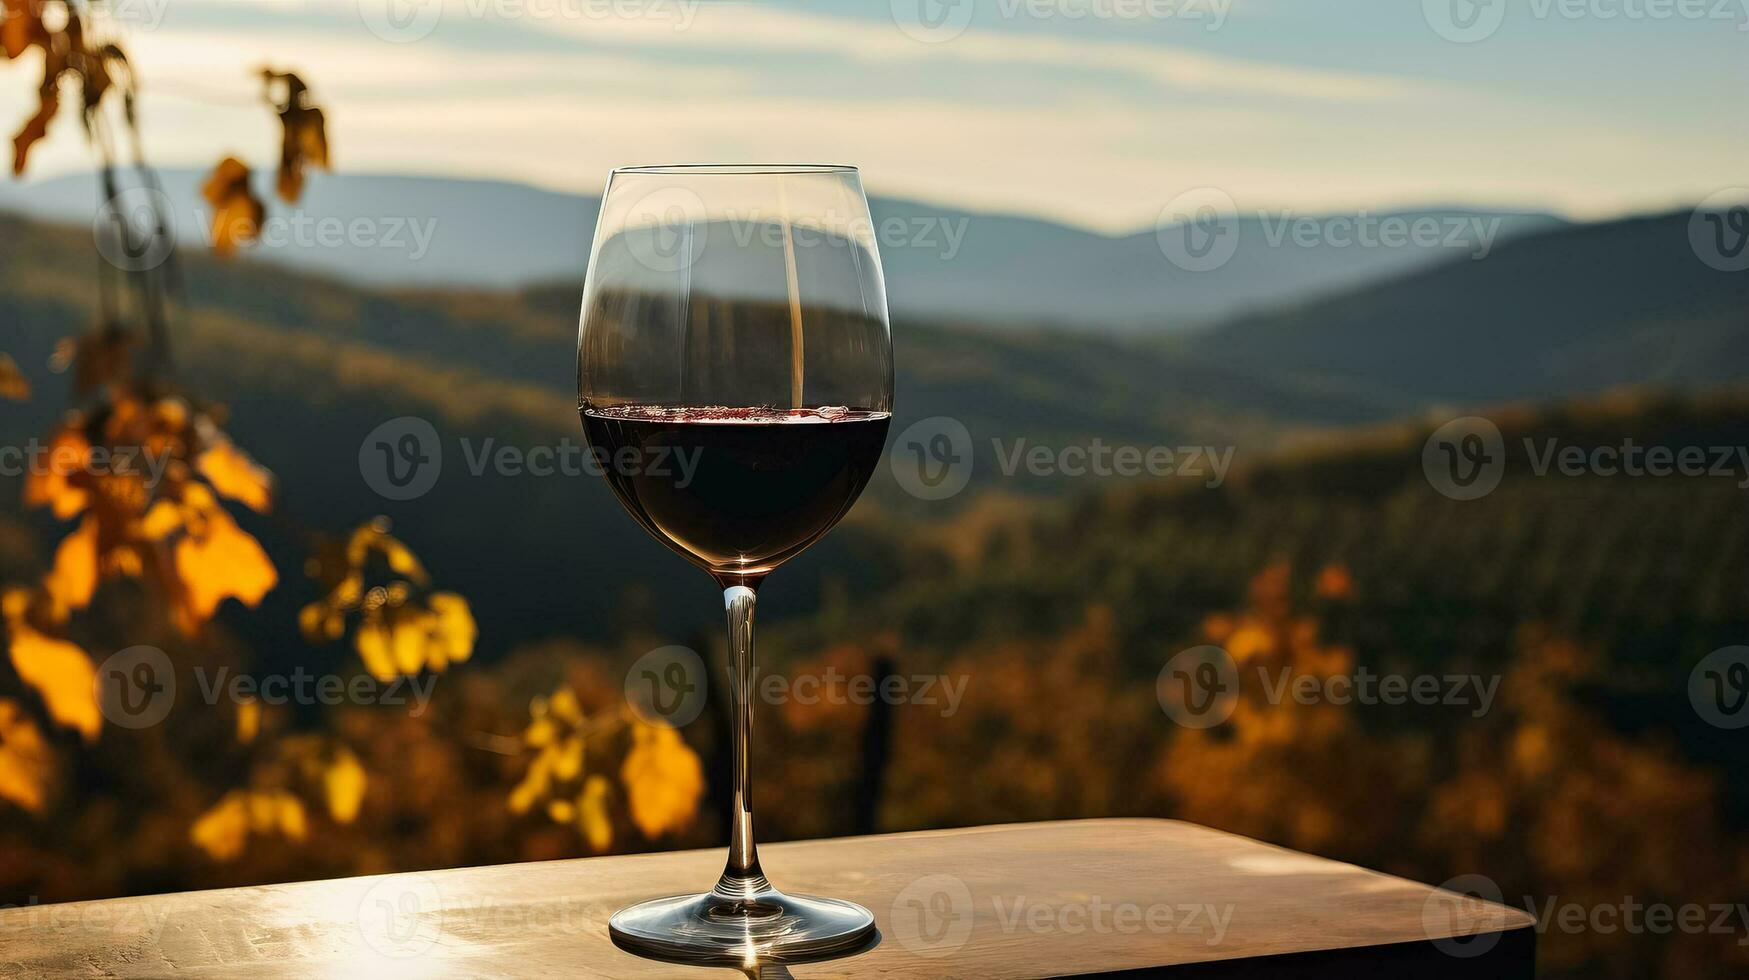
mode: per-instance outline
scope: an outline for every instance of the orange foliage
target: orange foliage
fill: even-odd
[[[265,218],[265,207],[254,195],[250,187],[251,168],[234,157],[227,157],[218,163],[202,185],[201,194],[211,209],[211,238],[213,251],[220,256],[232,256],[239,246],[251,243],[257,238]]]
[[[610,808],[614,787],[605,774],[587,771],[588,748],[603,745],[614,732],[628,729],[630,744],[619,767],[630,822],[648,839],[685,830],[694,821],[704,790],[703,769],[697,755],[673,728],[646,723],[624,703],[591,717],[572,688],[562,685],[549,696],[534,698],[530,705],[530,722],[523,734],[524,745],[535,750],[519,783],[509,792],[508,807],[513,814],[526,814],[539,806],[554,823],[574,826],[590,849],[599,852],[612,845],[615,824]]]
[[[386,521],[363,524],[350,535],[343,548],[322,566],[328,594],[300,611],[300,626],[312,644],[338,639],[345,634],[349,617],[358,620],[353,643],[367,670],[378,680],[389,681],[399,675],[416,675],[426,668],[438,673],[471,657],[478,630],[466,599],[453,593],[432,590],[428,574],[411,550],[387,532]]]
[[[1272,704],[1258,679],[1260,670],[1323,678],[1351,672],[1355,659],[1351,649],[1322,642],[1316,620],[1293,612],[1291,567],[1279,561],[1260,572],[1251,583],[1247,608],[1236,613],[1210,617],[1205,623],[1206,640],[1221,644],[1239,668],[1240,692],[1231,717],[1222,725],[1205,730],[1178,730],[1161,750],[1153,772],[1159,785],[1173,797],[1185,818],[1319,852],[1338,852],[1353,845],[1369,824],[1388,819],[1405,774],[1418,770],[1411,750],[1372,738],[1357,726],[1348,708],[1330,703],[1303,704],[1291,698]]]
[[[687,828],[694,818],[704,789],[703,771],[697,756],[673,728],[648,724],[639,719],[631,721],[632,747],[625,756],[620,772],[626,788],[631,818],[646,837],[654,838]]]
[[[116,575],[145,576],[171,597],[177,625],[189,634],[198,631],[228,597],[253,607],[277,582],[277,572],[259,543],[239,526],[219,504],[212,485],[199,479],[205,472],[218,474],[222,493],[265,507],[269,477],[240,453],[206,416],[174,396],[146,400],[123,392],[106,408],[89,415],[74,413],[51,438],[47,466],[30,474],[23,495],[27,505],[47,506],[62,520],[84,514],[78,529],[61,542],[44,587],[60,608],[79,609],[89,604],[100,579]],[[118,379],[105,387],[121,388]]]
[[[23,374],[15,360],[8,353],[0,352],[0,398],[16,401],[24,401],[30,398],[31,388],[28,380]]]
[[[0,797],[33,812],[41,811],[46,801],[48,788],[55,768],[52,753],[35,723],[12,701],[0,698]]]

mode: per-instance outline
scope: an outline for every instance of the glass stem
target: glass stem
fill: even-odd
[[[746,899],[771,887],[760,869],[753,828],[751,741],[753,732],[754,684],[753,624],[756,592],[745,584],[725,587],[724,596],[728,629],[733,755],[731,834],[727,865],[716,888],[720,896],[734,900]]]

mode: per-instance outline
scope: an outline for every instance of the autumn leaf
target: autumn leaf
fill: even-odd
[[[551,781],[551,754],[543,751],[534,758],[523,778],[512,791],[508,800],[509,809],[514,813],[519,814],[527,812],[537,800],[548,793]]]
[[[249,791],[233,790],[195,820],[190,829],[190,840],[216,861],[229,861],[241,855],[251,834],[276,834],[291,840],[303,840],[308,832],[307,814],[302,801],[286,790]]]
[[[55,517],[64,520],[77,515],[89,505],[90,493],[82,487],[75,485],[73,478],[84,470],[92,446],[78,425],[68,424],[57,430],[47,444],[43,467],[34,467],[27,476],[23,491],[24,506],[50,506]]]
[[[466,661],[471,654],[477,637],[477,627],[465,598],[453,593],[439,592],[429,596],[427,602],[434,618],[428,664],[433,670],[441,671],[450,663]]]
[[[29,382],[11,355],[0,351],[0,398],[18,401],[28,400],[31,394],[31,388]]]
[[[13,701],[0,698],[0,796],[29,811],[40,812],[46,800],[48,787],[54,768],[51,752],[41,732],[31,718]]]
[[[44,44],[44,73],[43,80],[39,88],[39,105],[37,111],[14,137],[14,153],[13,172],[15,176],[22,176],[25,171],[30,151],[35,144],[47,135],[48,126],[58,112],[59,106],[59,77],[66,67],[65,56],[50,45]]]
[[[102,721],[96,693],[96,670],[86,652],[75,644],[44,635],[21,620],[9,622],[11,637],[11,662],[20,680],[36,689],[42,697],[52,719],[62,725],[78,730],[88,742],[95,740],[100,732]]]
[[[394,629],[385,623],[365,623],[360,626],[355,636],[354,645],[361,658],[368,673],[377,680],[384,682],[392,681],[398,673],[392,649],[394,638]]]
[[[99,524],[95,517],[88,514],[75,531],[62,540],[56,551],[53,567],[43,581],[43,587],[59,606],[69,609],[81,609],[89,604],[94,593],[98,577],[98,550]]]
[[[582,737],[574,736],[563,741],[557,746],[552,763],[552,774],[555,779],[567,782],[575,780],[581,776],[583,770],[585,751],[585,743]]]
[[[232,859],[241,854],[247,841],[249,818],[246,794],[241,791],[233,791],[196,819],[190,830],[190,840],[215,860],[223,861]]]
[[[607,806],[610,789],[609,779],[599,774],[592,774],[586,781],[577,803],[579,829],[591,850],[599,852],[611,847],[613,835],[612,821]]]
[[[325,126],[325,117],[322,110],[310,104],[307,86],[297,74],[276,72],[265,68],[261,74],[269,90],[269,100],[275,102],[283,128],[282,153],[275,187],[282,200],[289,204],[296,204],[301,197],[305,179],[305,168],[309,166],[329,169],[329,154]],[[284,82],[287,92],[282,100],[273,100],[271,89],[275,82]]]
[[[355,646],[368,671],[379,680],[390,681],[398,674],[415,675],[425,668],[440,673],[451,663],[466,660],[471,654],[477,629],[465,600],[451,593],[435,593],[428,597],[426,607],[411,602],[397,608],[379,609],[368,615],[357,631]]]
[[[358,815],[367,785],[367,775],[356,756],[349,750],[341,748],[323,773],[323,787],[329,814],[338,824],[349,824]]]
[[[651,839],[690,826],[704,789],[703,771],[698,757],[674,729],[633,721],[632,726],[633,744],[621,765],[621,777],[626,789],[631,819],[645,836]]]
[[[391,537],[374,533],[366,537],[354,536],[354,546],[360,549],[355,560],[362,564],[364,548],[374,547],[382,554],[391,571],[405,576],[417,583],[427,582],[428,575],[422,564],[405,544]]]
[[[211,223],[212,249],[220,256],[231,256],[240,245],[252,243],[258,235],[265,216],[265,207],[254,195],[250,188],[250,171],[247,165],[234,157],[227,157],[216,166],[203,185],[201,194],[212,209]]]
[[[306,811],[301,800],[289,792],[282,790],[252,793],[249,798],[249,808],[251,829],[258,833],[276,832],[292,840],[302,840],[306,836],[308,824]]]
[[[257,540],[241,529],[202,485],[190,483],[185,490],[184,507],[188,531],[174,546],[174,566],[182,587],[187,617],[184,626],[196,626],[212,618],[222,600],[232,597],[253,608],[277,583],[277,571]]]
[[[221,439],[214,442],[196,460],[195,466],[219,494],[242,503],[259,513],[265,513],[271,508],[272,476],[228,440]]]

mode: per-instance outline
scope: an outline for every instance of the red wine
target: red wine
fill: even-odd
[[[759,578],[824,535],[850,508],[871,476],[884,446],[890,414],[835,407],[800,409],[621,406],[581,411],[585,434],[619,499],[638,521],[657,538],[728,583]]]

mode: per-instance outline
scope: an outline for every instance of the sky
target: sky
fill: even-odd
[[[119,35],[139,68],[147,154],[161,166],[208,166],[229,152],[268,170],[277,159],[278,124],[257,98],[256,70],[267,64],[300,71],[327,112],[337,170],[507,179],[559,190],[599,193],[612,166],[680,162],[818,162],[858,164],[870,191],[966,208],[1038,215],[1115,234],[1151,226],[1180,195],[1218,187],[1241,210],[1338,213],[1445,204],[1548,210],[1587,220],[1688,206],[1722,189],[1749,185],[1749,0],[808,0],[109,0],[104,29]],[[32,177],[89,168],[77,116],[66,112],[32,161]],[[0,131],[16,128],[34,107],[38,66],[0,60]]]

